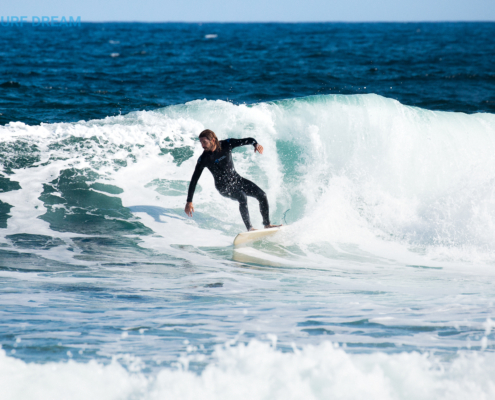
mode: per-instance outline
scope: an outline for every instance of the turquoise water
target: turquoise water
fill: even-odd
[[[495,394],[494,345],[495,183],[495,117],[488,108],[473,114],[454,98],[441,112],[407,105],[419,100],[402,89],[403,102],[377,93],[326,94],[236,103],[219,99],[201,99],[103,117],[94,112],[94,118],[48,117],[38,108],[32,115],[50,122],[38,123],[15,117],[1,125],[0,232],[0,399],[82,399],[235,398],[263,399],[439,399],[492,398]],[[238,173],[258,183],[268,194],[273,223],[289,223],[280,233],[248,247],[233,249],[232,240],[244,228],[237,205],[216,192],[211,174],[204,172],[196,192],[194,218],[187,218],[183,211],[189,180],[202,150],[196,136],[205,128],[213,129],[220,138],[254,137],[266,148],[263,155],[254,154],[251,148],[235,149],[233,157]],[[425,96],[444,100],[449,92],[438,75],[435,85],[444,87]],[[262,227],[257,202],[250,198],[249,205],[254,226]],[[488,75],[478,72],[487,86],[472,96],[482,98],[491,85]],[[76,110],[77,100],[68,101]]]
[[[62,373],[89,386],[96,369],[109,379],[124,379],[129,387],[122,396],[111,390],[111,396],[127,398],[137,391],[145,398],[177,391],[185,398],[204,384],[215,398],[237,376],[258,375],[257,365],[274,375],[284,366],[288,379],[302,379],[326,393],[335,373],[345,373],[348,380],[359,371],[369,379],[379,370],[385,381],[355,395],[387,393],[393,385],[407,391],[407,379],[389,375],[387,364],[401,363],[438,384],[459,384],[464,394],[475,388],[491,394],[491,379],[480,373],[474,382],[467,371],[490,362],[493,352],[493,236],[491,219],[495,202],[491,187],[495,123],[494,115],[435,112],[405,106],[377,95],[342,96],[336,95],[239,106],[220,101],[202,101],[94,121],[30,126],[14,122],[1,128],[10,174],[5,174],[2,202],[11,205],[2,234],[2,366],[17,379],[8,385],[14,398],[23,392],[22,383],[32,375],[57,380],[52,364]],[[182,213],[188,178],[201,151],[196,132],[214,125],[220,137],[254,136],[266,149],[261,157],[244,148],[234,153],[237,170],[266,188],[276,223],[287,209],[287,227],[277,235],[246,248],[234,249],[231,240],[244,228],[235,203],[218,195],[209,173],[200,179],[201,190],[195,196],[196,212],[191,220]],[[172,380],[159,389],[159,374],[170,375]],[[253,224],[260,226],[261,220],[252,201]],[[453,376],[460,368],[467,375],[459,381]],[[305,366],[307,362],[322,363],[316,370]],[[447,393],[430,389],[425,397]],[[261,385],[271,398],[275,389]],[[210,382],[207,373],[220,374]],[[39,390],[50,390],[41,382]],[[390,398],[409,398],[398,394]]]

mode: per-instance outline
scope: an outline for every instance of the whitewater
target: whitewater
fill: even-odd
[[[13,121],[1,127],[0,226],[1,331],[0,398],[81,399],[235,398],[269,399],[438,399],[493,398],[495,394],[494,364],[495,292],[495,118],[494,114],[430,111],[375,94],[312,96],[246,105],[219,100],[197,100],[173,106],[86,121],[32,125]],[[197,137],[206,128],[214,130],[220,139],[253,137],[266,149],[261,156],[248,147],[234,150],[233,159],[239,174],[257,183],[268,194],[272,223],[288,224],[280,233],[248,247],[233,249],[233,237],[244,230],[237,203],[220,196],[208,171],[203,172],[194,199],[196,212],[191,219],[183,212],[190,178],[202,150]],[[248,199],[253,226],[262,227],[255,199]]]

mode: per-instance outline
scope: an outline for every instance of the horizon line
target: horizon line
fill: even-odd
[[[404,20],[388,20],[350,21],[341,20],[329,21],[186,21],[182,20],[156,21],[126,20],[105,20],[99,21],[85,20],[80,23],[142,23],[146,24],[159,23],[165,24],[170,23],[197,24],[259,24],[263,23],[270,24],[308,24],[313,23],[317,24],[334,23],[353,23],[357,24],[362,23],[495,23],[495,20],[410,20],[412,21]]]

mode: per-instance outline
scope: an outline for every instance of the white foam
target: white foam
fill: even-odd
[[[229,137],[254,137],[266,148],[263,156],[255,155],[251,148],[234,151],[234,161],[240,174],[254,181],[268,193],[273,222],[279,222],[285,209],[292,208],[288,216],[294,228],[280,243],[287,245],[353,244],[380,257],[398,257],[405,262],[422,257],[427,260],[492,262],[495,258],[495,157],[495,116],[490,114],[467,114],[429,111],[402,105],[397,101],[374,95],[340,96],[319,96],[246,106],[220,101],[199,100],[154,111],[143,112],[85,122],[31,126],[16,121],[0,128],[0,133],[6,142],[20,140],[35,144],[40,150],[41,161],[35,169],[15,172],[11,179],[21,181],[22,191],[0,194],[0,198],[14,206],[6,234],[20,232],[48,234],[46,224],[36,218],[44,211],[38,199],[42,184],[63,168],[91,168],[101,175],[101,182],[120,186],[125,191],[120,196],[125,206],[148,206],[183,209],[186,196],[162,195],[146,184],[156,179],[189,182],[201,150],[196,137],[204,128],[212,128],[221,139]],[[194,202],[197,211],[213,217],[221,224],[234,225],[239,231],[244,230],[237,203],[224,198],[215,190],[212,177],[206,170],[199,183],[203,190],[195,195]],[[192,245],[205,240],[204,227],[193,232],[184,227],[183,234],[174,234],[165,242]],[[193,157],[178,164],[174,157],[162,150],[193,149]],[[207,240],[208,245],[225,246],[225,234],[211,232]],[[261,217],[255,200],[249,202],[254,226],[261,226]],[[74,143],[48,147],[72,138],[86,139],[85,145]],[[161,229],[160,234],[165,235],[168,229]]]
[[[495,357],[493,353],[472,353],[460,354],[448,361],[442,362],[433,355],[414,353],[391,354],[379,353],[355,355],[329,342],[324,342],[317,346],[308,346],[286,353],[274,349],[273,345],[252,340],[248,345],[241,344],[218,348],[206,367],[200,374],[188,371],[189,362],[205,359],[200,355],[183,355],[177,361],[177,367],[161,369],[156,375],[150,376],[139,371],[139,364],[129,372],[114,359],[109,365],[103,365],[97,362],[81,363],[70,360],[66,362],[39,364],[29,363],[7,356],[4,351],[0,350],[0,385],[3,400],[34,399],[134,399],[278,399],[392,399],[431,400],[448,399],[489,399],[495,397]],[[271,342],[276,342],[276,337],[270,337]]]

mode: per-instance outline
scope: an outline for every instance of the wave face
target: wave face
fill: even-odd
[[[342,242],[366,246],[382,242],[400,243],[410,249],[460,259],[477,255],[491,259],[495,243],[494,223],[495,119],[494,115],[435,112],[404,106],[395,101],[375,95],[338,96],[318,96],[245,106],[219,101],[196,101],[151,112],[139,112],[87,122],[33,126],[13,122],[2,128],[4,177],[3,211],[2,221],[9,234],[24,234],[26,224],[41,228],[36,234],[44,234],[47,222],[51,231],[85,234],[150,235],[154,228],[134,218],[132,212],[162,213],[165,208],[180,219],[189,179],[201,149],[195,137],[204,128],[214,128],[219,137],[254,137],[267,148],[265,155],[259,157],[244,149],[234,154],[237,172],[259,184],[268,193],[274,222],[280,222],[285,210],[292,227],[284,240],[291,243],[310,244]],[[223,198],[215,192],[209,172],[204,172],[195,199],[198,211],[197,227],[232,233],[242,229],[236,203]],[[260,219],[255,207],[250,211],[258,226]],[[11,208],[21,198],[24,206]]]
[[[495,118],[490,114],[467,115],[460,113],[435,112],[404,106],[395,101],[373,95],[353,96],[318,97],[278,103],[271,112],[276,115],[274,126],[278,142],[287,137],[292,145],[300,149],[300,156],[295,161],[291,153],[278,155],[285,165],[296,163],[296,172],[292,176],[297,185],[287,185],[291,206],[304,210],[297,213],[296,218],[301,218],[301,235],[296,240],[319,241],[335,241],[364,244],[376,238],[404,244],[411,249],[443,254],[456,257],[472,257],[473,253],[491,255],[495,245],[493,228],[494,204],[494,161],[490,154],[494,150]],[[305,193],[298,203],[298,193]]]
[[[495,115],[427,111],[376,95],[328,95],[247,105],[205,100],[97,120],[31,126],[16,121],[1,127],[0,266],[2,317],[0,367],[12,400],[24,397],[28,386],[50,398],[62,397],[69,385],[80,385],[79,397],[118,398],[196,397],[201,389],[211,398],[233,397],[241,389],[248,394],[254,380],[257,391],[249,398],[307,398],[421,398],[463,398],[469,392],[493,398],[492,360],[494,340],[493,280],[495,195]],[[288,226],[277,235],[246,248],[232,249],[232,239],[244,229],[237,204],[217,194],[210,172],[204,171],[194,198],[196,212],[192,220],[183,213],[190,178],[202,150],[196,136],[207,127],[223,138],[255,137],[266,149],[261,157],[249,146],[233,151],[237,171],[267,191],[273,222],[279,223],[285,214]],[[249,201],[254,226],[262,226],[256,200]],[[106,382],[126,382],[119,390],[110,389]]]

